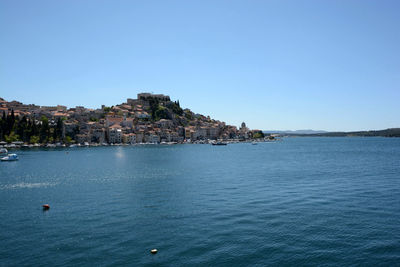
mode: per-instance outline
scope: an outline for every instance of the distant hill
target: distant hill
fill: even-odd
[[[400,128],[389,128],[391,129],[379,130],[364,131],[344,132],[333,132],[314,134],[308,136],[329,136],[333,137],[348,136],[355,136],[372,137],[376,136],[389,137],[400,137]]]
[[[389,128],[391,129],[379,130],[364,131],[342,132],[336,132],[314,131],[310,130],[288,131],[263,131],[266,133],[275,133],[284,134],[292,136],[297,136],[320,137],[346,137],[353,136],[372,137],[376,136],[387,137],[400,137],[400,128]]]
[[[327,133],[327,131],[319,130],[313,130],[309,129],[309,130],[274,130],[270,130],[262,131],[265,133],[274,134],[300,134],[304,135],[313,134]]]

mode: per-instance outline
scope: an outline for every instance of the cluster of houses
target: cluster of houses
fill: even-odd
[[[61,117],[63,121],[63,137],[67,136],[79,143],[105,143],[116,144],[120,143],[131,144],[139,143],[182,142],[193,142],[205,140],[215,140],[219,139],[228,140],[246,140],[252,138],[253,134],[259,130],[249,130],[244,123],[238,128],[210,118],[200,114],[195,114],[188,109],[182,110],[181,114],[177,114],[167,108],[172,104],[177,104],[171,101],[169,96],[160,94],[140,93],[135,100],[128,98],[126,102],[112,107],[103,106],[98,109],[90,109],[80,106],[68,109],[64,106],[46,106],[28,105],[15,101],[8,102],[0,98],[0,111],[8,114],[13,110],[15,116],[26,116],[39,121],[42,116],[46,116],[51,124]],[[152,102],[156,101],[157,105],[161,105],[167,112],[169,118],[155,119],[152,115]]]

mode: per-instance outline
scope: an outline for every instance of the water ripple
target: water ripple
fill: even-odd
[[[0,185],[0,190],[20,189],[30,188],[28,189],[35,188],[44,188],[56,186],[58,183],[47,182],[35,183],[30,183],[20,182],[22,183],[12,184]]]

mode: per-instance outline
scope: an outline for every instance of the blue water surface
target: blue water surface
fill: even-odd
[[[224,146],[196,145],[110,147],[16,150],[20,157],[19,162],[0,162],[0,266],[126,266],[149,265],[176,266],[190,265],[205,266],[264,266],[268,265],[315,266],[374,266],[400,266],[400,138],[287,138],[282,141],[252,145],[247,143]],[[43,212],[41,206],[47,203],[51,206],[49,211]],[[149,252],[155,247],[159,252],[154,255]]]

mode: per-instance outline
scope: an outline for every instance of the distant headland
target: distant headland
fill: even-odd
[[[261,130],[249,130],[244,122],[239,128],[200,114],[195,114],[189,109],[181,107],[179,101],[172,101],[168,95],[145,93],[139,93],[136,99],[128,98],[126,102],[109,107],[103,105],[97,109],[90,109],[80,106],[69,108],[61,105],[53,106],[40,106],[33,104],[26,104],[16,101],[9,102],[0,98],[0,140],[3,145],[7,143],[28,144],[124,144],[149,143],[191,143],[195,142],[206,143],[217,140],[233,141],[264,140],[265,136]]]
[[[287,131],[264,131],[264,134],[278,134],[284,136],[288,136],[311,137],[357,137],[355,136],[362,137],[400,137],[400,128],[388,128],[390,129],[378,130],[363,131],[341,132],[337,132],[317,131],[309,130]]]

